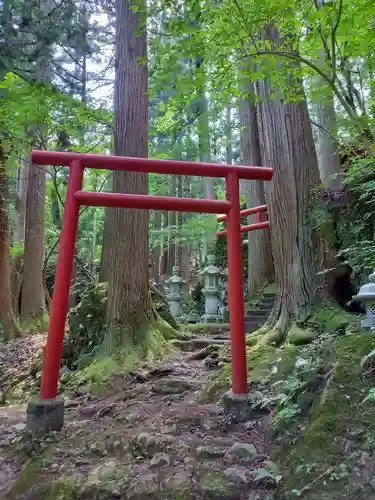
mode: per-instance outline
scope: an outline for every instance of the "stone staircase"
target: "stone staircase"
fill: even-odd
[[[257,309],[245,311],[245,333],[249,334],[255,331],[261,327],[267,320],[272,310],[275,298],[275,294],[271,293],[265,293]]]

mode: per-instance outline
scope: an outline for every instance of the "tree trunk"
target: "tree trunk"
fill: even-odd
[[[160,234],[156,234],[155,241],[152,247],[151,252],[151,276],[156,282],[160,282],[160,273],[161,245]],[[153,214],[153,226],[154,230],[160,232],[161,226],[162,212],[156,210]]]
[[[269,231],[265,230],[261,230],[248,233],[248,293],[251,298],[260,288],[273,278],[273,264],[271,251]],[[240,108],[241,144],[243,160],[245,165],[254,166],[261,166],[261,157],[256,109],[253,86],[250,84],[247,90],[247,98],[241,101]],[[245,181],[244,186],[246,194],[247,204],[248,208],[265,204],[264,186],[262,181]],[[249,224],[256,222],[256,216],[249,216]]]
[[[161,266],[160,272],[162,281],[168,278],[168,272],[169,266],[168,262],[169,252],[169,238],[168,234],[169,220],[169,214],[166,210],[162,215],[162,227],[161,244],[162,252],[161,263],[160,268]]]
[[[46,174],[45,169],[31,163],[29,172],[27,202],[26,221],[25,240],[24,263],[24,270],[21,309],[21,317],[23,321],[38,319],[45,313],[45,298],[43,282],[44,252],[44,214],[46,183]]]
[[[104,218],[104,224],[101,255],[99,275],[99,282],[104,282],[108,281],[109,270],[111,249],[112,237],[113,210],[112,208],[111,208],[106,208]],[[107,190],[112,192],[113,182],[113,175],[108,180]]]
[[[230,104],[229,104],[226,110],[226,160],[227,164],[231,165],[233,162],[233,147],[232,126],[232,108]]]
[[[178,265],[180,266],[181,270],[181,276],[186,282],[185,290],[188,291],[189,284],[190,278],[190,246],[188,241],[185,241],[182,247],[181,257],[181,261]],[[183,196],[187,198],[191,197],[190,180],[190,176],[183,176]],[[187,213],[184,216],[183,223],[191,218],[191,214]]]
[[[9,340],[21,334],[21,331],[17,323],[12,307],[10,269],[10,262],[9,258],[10,254],[9,229],[8,208],[7,204],[8,184],[8,176],[6,168],[4,151],[0,146],[0,274],[1,278],[0,295],[0,324],[2,327],[5,340]]]
[[[26,217],[26,208],[29,168],[29,162],[27,160],[22,162],[22,164],[19,169],[17,192],[16,211],[16,221],[13,234],[13,248],[16,248],[16,252],[13,258],[11,266],[11,291],[13,310],[15,314],[19,314],[19,297],[22,284],[22,278],[24,250],[25,225]]]
[[[320,177],[324,187],[331,189],[339,189],[342,185],[343,179],[340,164],[340,159],[337,144],[334,138],[336,131],[336,120],[334,107],[333,94],[331,90],[320,80],[319,84],[324,86],[326,94],[317,105],[318,118],[318,122],[320,126],[318,130],[319,160],[319,165]]]
[[[172,269],[176,264],[176,212],[171,211],[168,215],[168,254],[166,270],[166,273],[169,277],[172,273]],[[176,194],[176,176],[172,175],[170,178],[170,196],[175,198]]]
[[[199,115],[198,126],[199,148],[199,157],[201,162],[207,163],[211,163],[210,132],[209,126],[208,105],[208,101],[205,92],[205,85],[202,85],[200,90],[201,92],[201,96],[199,102]],[[207,223],[205,227],[205,241],[201,253],[203,262],[206,259],[207,255],[213,251],[216,239],[216,234],[211,229],[209,224]],[[214,182],[212,178],[203,178],[204,196],[205,199],[215,199],[215,195]]]
[[[46,312],[46,307],[43,277],[44,263],[44,218],[46,187],[46,170],[36,165],[31,163],[29,169],[29,174],[27,194],[25,233],[24,262],[24,267],[21,308],[21,319],[24,321],[38,321]],[[46,46],[40,61],[36,69],[35,74],[37,81],[45,82],[48,81],[51,75],[50,70],[51,46]],[[41,148],[45,148],[48,135],[46,128],[43,124],[39,130],[34,131],[39,134],[38,141]],[[51,10],[51,6],[48,0],[40,3],[40,7],[41,11],[44,15]]]
[[[325,187],[331,189],[339,189],[342,185],[342,174],[340,166],[340,159],[338,151],[338,146],[334,138],[336,134],[336,119],[334,105],[334,97],[331,87],[319,76],[315,76],[314,81],[320,90],[319,101],[317,105],[318,122],[320,126],[318,130],[318,154],[320,178]],[[324,67],[324,70],[330,72],[330,68],[331,62],[328,58],[327,54],[322,49],[322,55],[320,64]],[[316,7],[318,10],[324,8],[326,0],[316,0]],[[323,89],[323,96],[320,89]]]
[[[199,101],[199,114],[198,125],[199,147],[199,153],[200,161],[206,163],[211,163],[210,136],[208,109],[208,102],[205,93],[204,85],[201,90],[202,94]],[[205,199],[215,199],[214,183],[212,178],[205,178],[203,179]]]
[[[176,265],[178,265],[182,271],[181,267],[182,265],[182,252],[183,247],[182,236],[183,216],[183,212],[177,212],[176,215]],[[176,176],[177,192],[177,197],[183,197],[183,175],[178,175],[180,176]]]
[[[311,214],[314,188],[319,184],[318,165],[306,103],[301,84],[295,80],[290,82],[290,88],[299,94],[299,102],[286,102],[275,100],[268,81],[257,82],[257,90],[260,101],[258,119],[261,144],[262,164],[273,167],[274,173],[272,181],[266,184],[266,194],[269,210],[271,243],[276,275],[280,288],[272,317],[279,340],[285,333],[292,318],[303,319],[309,305],[323,284],[323,280],[317,275],[319,268],[317,260],[323,257],[314,248]]]
[[[152,306],[149,296],[148,241],[148,211],[114,209],[112,232],[112,252],[110,260],[107,311],[110,337],[123,341],[126,336],[137,342],[144,340],[145,326],[149,325],[152,318]],[[138,2],[136,12],[132,7],[132,3],[127,0],[118,0],[116,4],[116,60],[114,105],[115,119],[115,154],[130,157],[148,157],[148,71],[145,62],[147,55],[147,42],[145,28],[145,2]],[[126,192],[136,194],[148,194],[148,175],[143,173],[115,171],[113,175],[114,192]]]

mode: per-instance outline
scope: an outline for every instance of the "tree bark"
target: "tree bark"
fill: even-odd
[[[169,277],[172,273],[172,269],[176,264],[176,219],[177,213],[172,211],[168,213],[168,254],[166,270],[166,273]],[[170,175],[170,196],[175,198],[177,184],[175,175]]]
[[[126,336],[136,342],[144,340],[145,325],[149,325],[152,318],[152,307],[149,295],[148,244],[148,211],[113,209],[112,250],[110,261],[107,312],[107,318],[109,326],[109,334],[123,340]],[[118,0],[116,4],[116,49],[114,111],[115,115],[115,154],[130,157],[148,157],[148,72],[146,63],[147,51],[147,43],[144,18],[146,6],[144,2],[137,3],[137,10],[132,9],[133,4],[127,0]],[[137,194],[148,194],[148,175],[143,173],[115,171],[113,175],[113,184],[114,192],[125,192]]]
[[[181,274],[182,278],[186,281],[185,291],[188,292],[189,283],[190,279],[190,246],[188,242],[185,242],[182,247],[181,258],[181,262],[178,263],[181,269]],[[183,176],[183,196],[188,198],[191,197],[190,180],[190,176]],[[192,215],[187,213],[184,216],[183,222],[186,222]]]
[[[25,240],[24,263],[24,270],[21,307],[21,320],[37,319],[45,313],[45,298],[43,282],[44,252],[44,214],[46,183],[46,173],[44,169],[31,163],[29,172],[27,202]]]
[[[277,280],[280,286],[279,293],[271,319],[277,332],[283,337],[292,318],[301,319],[307,314],[307,307],[323,285],[323,281],[317,274],[322,268],[322,254],[314,245],[311,215],[314,188],[319,184],[319,171],[307,107],[301,83],[294,80],[289,85],[297,91],[300,98],[298,102],[288,102],[274,99],[269,81],[257,82],[257,93],[260,99],[258,118],[260,137],[262,164],[273,167],[274,173],[272,181],[266,184],[266,194],[269,210],[271,243]]]
[[[160,274],[161,244],[160,235],[158,234],[155,239],[156,240],[151,250],[151,277],[158,283],[160,279]],[[162,212],[156,210],[153,214],[153,228],[157,231],[161,231],[161,224]]]
[[[167,278],[168,271],[169,267],[168,260],[169,254],[168,249],[169,251],[169,239],[168,235],[169,219],[169,212],[166,211],[162,213],[162,229],[163,231],[161,237],[161,243],[162,253],[160,269],[161,279],[163,280]]]
[[[226,113],[226,160],[227,164],[231,165],[233,162],[233,147],[232,126],[232,108],[230,104],[227,106]]]
[[[325,95],[317,105],[318,118],[318,122],[320,126],[318,130],[319,164],[320,177],[323,184],[326,188],[333,189],[338,189],[342,186],[343,176],[340,165],[340,160],[337,143],[334,139],[336,132],[336,119],[334,105],[333,94],[326,84],[324,86]],[[319,85],[323,85],[323,82],[319,81]]]
[[[99,282],[104,282],[108,281],[109,270],[111,251],[112,235],[113,213],[113,208],[106,208],[104,218],[104,224],[101,255],[99,275]],[[112,192],[113,184],[113,175],[108,180],[107,190]]]
[[[208,105],[208,101],[205,92],[205,86],[203,84],[201,90],[202,94],[199,101],[199,115],[198,126],[199,148],[199,157],[201,162],[210,163],[211,161],[210,132],[209,126]],[[215,245],[216,237],[215,233],[210,228],[210,226],[207,222],[205,229],[205,243],[201,252],[202,262],[206,259],[207,255],[213,251]],[[207,199],[214,200],[215,198],[214,179],[205,177],[203,180],[204,194],[204,198]]]
[[[16,253],[12,260],[11,267],[11,291],[13,310],[15,314],[19,314],[19,297],[22,284],[24,248],[23,248],[25,233],[26,209],[28,183],[29,169],[29,161],[25,159],[20,167],[19,171],[17,191],[16,212],[16,221],[13,234],[13,247],[17,249]]]
[[[248,233],[248,292],[249,296],[253,296],[260,288],[274,277],[269,231],[265,230],[261,230]],[[261,154],[260,149],[256,107],[254,97],[254,89],[251,83],[247,89],[247,98],[241,101],[240,108],[241,145],[244,164],[251,166],[261,166]],[[265,204],[264,186],[262,181],[244,181],[247,204],[248,208]],[[249,224],[256,222],[256,216],[249,216]]]
[[[318,160],[320,176],[322,182],[325,187],[331,189],[339,189],[342,185],[342,174],[340,166],[340,159],[338,150],[338,146],[334,138],[336,134],[336,119],[334,105],[334,98],[332,89],[329,86],[320,76],[316,76],[314,79],[318,88],[323,90],[319,97],[319,101],[317,105],[318,122],[320,126],[318,130]],[[331,61],[323,49],[320,64],[326,71],[330,72]],[[316,0],[316,7],[318,10],[324,8],[325,4],[325,0]]]
[[[10,262],[9,257],[10,253],[9,230],[9,224],[7,200],[8,188],[8,174],[6,169],[5,156],[2,148],[0,145],[0,275],[1,279],[0,294],[0,321],[3,331],[5,340],[9,340],[21,334],[21,331],[16,320],[13,310],[12,304],[10,270]]]
[[[183,214],[182,212],[176,212],[176,265],[180,266],[181,272],[183,245],[182,238]],[[176,177],[177,198],[183,196],[183,177],[184,176],[180,175]]]
[[[27,194],[25,233],[24,262],[21,309],[21,319],[24,321],[33,320],[37,320],[46,313],[46,305],[43,279],[44,259],[44,218],[46,187],[46,170],[36,165],[31,163],[29,169],[29,174]],[[37,81],[48,82],[51,75],[50,61],[51,57],[51,46],[47,45],[44,50],[35,72],[35,77]],[[45,125],[41,123],[39,134],[37,141],[43,150],[46,146],[48,132]],[[51,11],[52,7],[49,0],[40,2],[40,12],[44,15]],[[35,135],[38,130],[35,130]]]

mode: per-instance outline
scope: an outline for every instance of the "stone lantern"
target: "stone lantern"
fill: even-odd
[[[205,313],[202,317],[202,321],[208,323],[220,322],[219,309],[219,299],[220,293],[219,284],[221,273],[219,269],[215,264],[215,255],[208,255],[207,259],[208,261],[208,266],[200,273],[203,277],[204,285],[202,292],[205,298]]]
[[[181,278],[180,273],[180,269],[178,266],[174,266],[172,270],[172,276],[167,280],[168,288],[167,300],[170,308],[171,313],[173,317],[177,319],[181,316],[182,288],[182,287],[186,282]]]
[[[369,282],[361,287],[357,295],[352,298],[362,302],[365,304],[366,314],[366,318],[361,322],[361,326],[368,329],[375,330],[375,268],[369,276]]]

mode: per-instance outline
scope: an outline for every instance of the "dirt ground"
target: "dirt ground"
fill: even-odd
[[[241,424],[232,423],[224,414],[221,404],[205,404],[201,402],[201,389],[215,373],[215,368],[192,352],[177,352],[161,365],[150,370],[114,379],[111,392],[103,397],[94,397],[82,386],[66,404],[64,430],[40,438],[27,432],[25,423],[26,409],[24,405],[0,407],[0,498],[5,499],[120,499],[160,499],[261,500],[281,498],[278,488],[282,481],[269,457],[264,431],[264,416]],[[8,354],[1,345],[3,369],[10,371],[18,369],[26,373],[32,357],[43,344],[43,335],[32,339],[25,339],[7,348]],[[193,349],[202,349],[202,341],[189,346]]]

